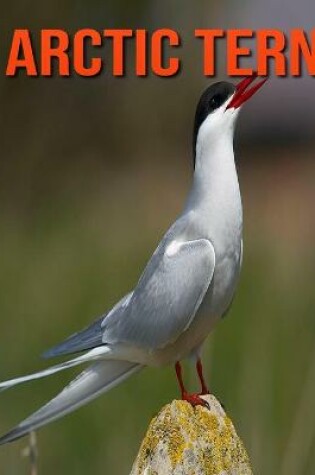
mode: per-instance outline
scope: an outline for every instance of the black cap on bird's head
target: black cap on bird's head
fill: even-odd
[[[257,74],[255,71],[252,75],[245,78],[239,84],[235,85],[229,82],[222,81],[213,84],[206,89],[201,96],[196,109],[193,139],[193,152],[195,158],[196,149],[196,145],[198,133],[201,126],[210,114],[213,114],[220,109],[222,114],[230,109],[237,109],[258,91],[262,85],[266,82],[267,78],[262,80],[252,87],[248,89],[249,85],[257,78]]]
[[[194,126],[194,150],[195,148],[196,142],[199,129],[201,125],[207,117],[217,109],[221,107],[234,93],[236,91],[236,87],[231,83],[222,81],[213,84],[206,89],[202,94],[198,103],[196,110]]]

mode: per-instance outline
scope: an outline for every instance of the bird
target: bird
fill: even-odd
[[[216,323],[229,311],[239,279],[243,253],[243,215],[240,189],[234,155],[233,142],[235,126],[240,109],[266,82],[266,77],[253,84],[259,75],[254,72],[235,85],[230,82],[222,81],[210,85],[202,94],[196,108],[193,132],[193,172],[192,183],[181,212],[166,232],[149,260],[134,289],[122,298],[115,306],[84,329],[72,335],[44,353],[43,357],[53,357],[73,354],[72,359],[32,374],[0,382],[0,391],[83,364],[91,363],[55,397],[0,438],[0,444],[11,442],[77,409],[146,367],[174,365],[182,399],[195,406],[208,404],[201,396],[209,392],[203,372],[201,357],[201,347]],[[189,393],[184,383],[181,361],[193,356],[201,387],[200,393]]]

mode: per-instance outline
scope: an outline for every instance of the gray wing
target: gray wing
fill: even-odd
[[[179,335],[187,329],[194,317],[197,310],[203,299],[212,279],[215,266],[215,255],[213,247],[210,241],[205,239],[201,239],[181,243],[174,252],[167,252],[169,241],[162,244],[153,255],[140,279],[138,284],[132,295],[128,304],[122,313],[118,312],[107,316],[102,325],[104,332],[103,343],[113,343],[124,342],[141,348],[154,349],[160,348],[177,339]]]
[[[102,323],[106,317],[120,310],[123,310],[130,300],[132,293],[131,291],[121,299],[108,313],[103,315],[90,325],[82,330],[70,336],[62,342],[43,353],[43,357],[47,358],[74,353],[94,348],[103,344],[102,338],[103,334]]]

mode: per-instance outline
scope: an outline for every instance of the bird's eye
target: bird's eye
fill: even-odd
[[[210,105],[212,109],[215,109],[222,105],[223,101],[222,100],[222,96],[218,94],[216,94],[211,98],[210,103]]]

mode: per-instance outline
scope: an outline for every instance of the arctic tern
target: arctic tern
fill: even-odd
[[[192,185],[181,214],[167,231],[150,259],[133,291],[122,298],[113,308],[90,325],[46,352],[45,356],[49,357],[84,352],[79,356],[39,372],[0,383],[0,391],[22,383],[44,377],[83,363],[92,363],[53,399],[2,437],[0,443],[11,442],[40,427],[69,413],[109,390],[146,366],[175,365],[182,398],[194,405],[206,403],[199,395],[209,392],[201,368],[200,350],[204,341],[216,323],[229,309],[239,278],[242,261],[242,206],[238,178],[234,160],[233,139],[235,124],[240,108],[265,82],[266,78],[250,87],[257,74],[244,78],[237,86],[227,82],[218,82],[207,88],[202,95],[196,108],[193,138],[194,170]],[[201,394],[189,394],[184,386],[180,361],[192,354],[196,359],[196,367],[201,385]]]

